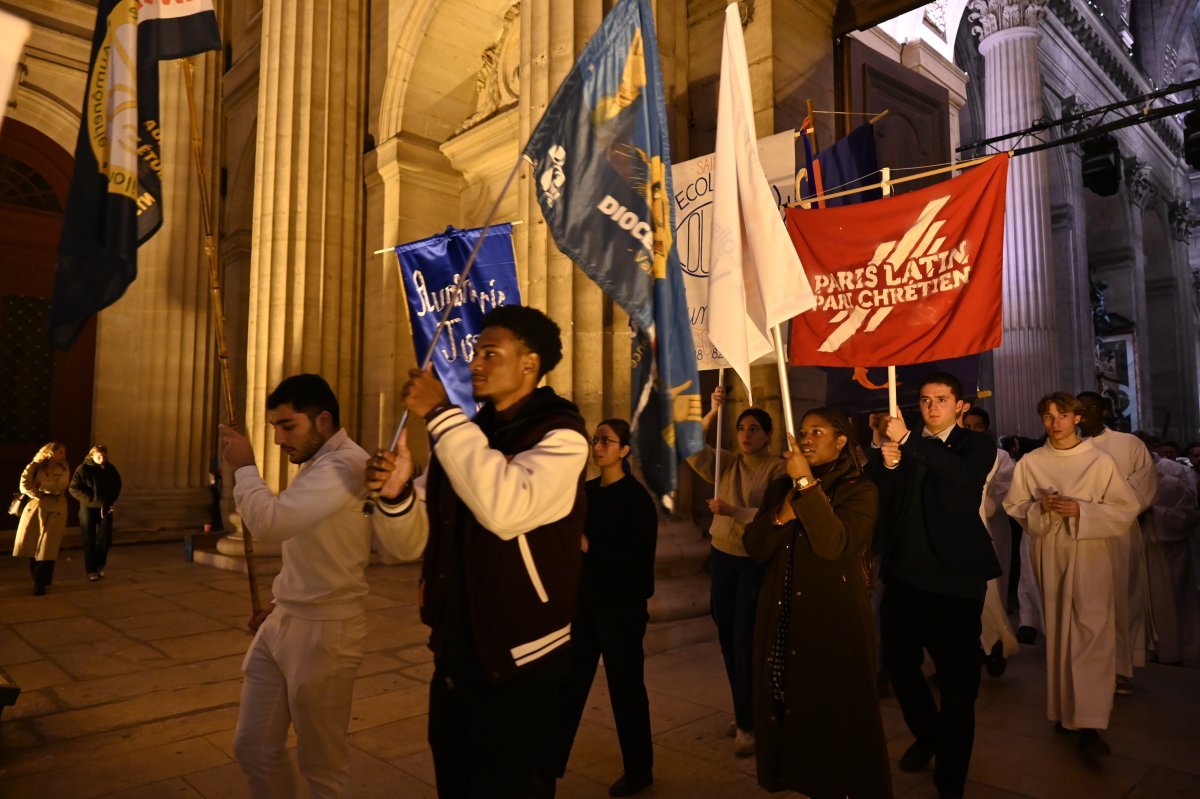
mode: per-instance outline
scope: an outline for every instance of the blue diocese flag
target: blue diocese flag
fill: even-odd
[[[678,461],[702,448],[699,386],[679,259],[675,246],[670,157],[660,62],[652,13],[647,0],[620,0],[601,24],[551,102],[523,152],[532,164],[538,201],[558,247],[628,313],[633,328],[632,369],[634,446],[647,483],[668,507],[677,482]]]
[[[486,312],[503,305],[520,305],[520,299],[510,224],[490,226],[466,280],[460,282],[459,277],[483,229],[460,230],[450,227],[444,233],[396,247],[412,328],[415,351],[420,358],[427,352],[446,305],[453,304],[457,310],[451,313],[434,354],[433,366],[451,401],[473,418],[478,406],[474,399],[470,368],[475,342],[482,328],[481,321]]]

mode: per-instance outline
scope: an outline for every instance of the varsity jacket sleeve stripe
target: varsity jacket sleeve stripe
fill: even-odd
[[[385,548],[395,557],[403,561],[417,561],[423,556],[428,538],[428,516],[424,504],[426,475],[422,475],[412,482],[413,490],[397,504],[391,504],[381,498],[377,513],[372,516],[373,530]]]
[[[457,412],[441,415],[434,422],[435,452],[457,496],[466,504],[480,524],[503,540],[509,540],[567,516],[575,504],[579,478],[588,461],[588,443],[583,436],[572,430],[556,429],[549,432],[533,447],[508,459],[503,453],[489,447],[485,434],[474,424],[456,422]]]

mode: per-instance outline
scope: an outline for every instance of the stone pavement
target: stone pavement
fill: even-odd
[[[0,795],[6,799],[116,797],[131,799],[246,797],[250,795],[230,751],[240,685],[239,661],[250,640],[241,629],[248,614],[244,576],[184,562],[180,543],[116,547],[105,580],[87,583],[77,550],[65,550],[48,596],[33,598],[25,561],[0,557],[0,664],[24,690],[16,706],[4,710],[0,727]],[[973,799],[1136,797],[1140,799],[1200,797],[1200,670],[1155,666],[1139,671],[1134,696],[1118,698],[1108,739],[1115,755],[1092,764],[1077,759],[1070,740],[1054,733],[1044,718],[1043,650],[1028,646],[998,681],[986,677],[978,706],[976,743],[967,795]],[[416,566],[371,566],[368,653],[359,672],[351,729],[354,774],[359,797],[434,797],[431,759],[424,740],[430,659],[415,608]],[[743,797],[763,794],[755,783],[753,759],[735,759],[723,731],[732,718],[719,652],[713,640],[650,656],[646,662],[656,746],[656,782],[646,797]],[[602,677],[593,690],[566,778],[560,784],[560,797],[601,797],[620,772],[619,755]],[[894,762],[911,741],[893,699],[886,699],[882,712]],[[935,796],[929,774],[895,774],[896,795],[915,799]]]

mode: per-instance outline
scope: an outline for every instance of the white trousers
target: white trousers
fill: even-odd
[[[289,724],[295,727],[300,774],[307,782],[311,799],[352,796],[347,735],[355,673],[363,656],[367,626],[365,613],[345,620],[315,621],[288,616],[276,609],[258,630],[243,662],[244,681],[234,743],[235,756],[249,780],[252,795],[257,799],[291,799],[298,795],[295,777],[286,747]]]

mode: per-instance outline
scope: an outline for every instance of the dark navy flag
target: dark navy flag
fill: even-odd
[[[71,185],[65,213],[49,327],[49,339],[59,349],[69,348],[91,316],[119,299],[137,275],[136,248],[156,232],[162,223],[162,211],[158,63],[222,48],[211,0],[166,3],[159,0],[100,0]]]
[[[560,87],[525,148],[524,155],[532,163],[538,200],[558,247],[628,313],[633,328],[632,377],[636,453],[649,487],[667,503],[676,486],[678,461],[701,449],[700,396],[680,264],[675,246],[670,157],[660,62],[652,13],[647,0],[619,0],[603,22]]]
[[[478,406],[474,400],[469,365],[484,314],[496,306],[521,304],[510,224],[490,226],[466,280],[459,279],[471,252],[482,233],[482,229],[460,230],[450,227],[442,234],[396,247],[412,325],[415,352],[420,359],[427,352],[445,308],[449,305],[455,307],[438,341],[433,366],[451,401],[473,418]]]
[[[824,192],[829,194],[862,186],[876,179],[875,174],[879,171],[874,134],[874,125],[863,123],[829,148],[817,154],[815,159],[819,164]],[[865,202],[882,198],[879,188],[825,201],[828,208]],[[812,176],[814,172],[813,157],[808,137],[803,136],[809,178],[806,184],[802,184],[801,199],[811,199],[817,192]]]

